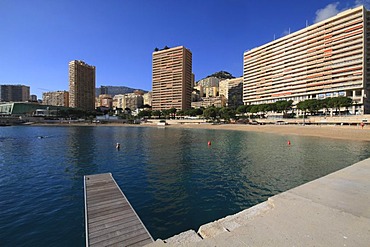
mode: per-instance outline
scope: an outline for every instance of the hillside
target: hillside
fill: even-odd
[[[216,72],[206,77],[206,78],[211,77],[215,77],[219,79],[231,79],[235,78],[232,74],[226,71],[218,71],[220,72]]]
[[[124,86],[102,86],[105,87],[108,89],[108,94],[113,96],[111,97],[113,97],[118,94],[123,94],[132,93],[136,90],[139,90],[144,92],[145,93],[149,92],[145,90],[132,88]],[[96,88],[96,97],[98,97],[101,93],[101,88],[99,87],[100,88]]]

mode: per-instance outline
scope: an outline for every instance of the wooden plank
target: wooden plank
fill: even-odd
[[[94,191],[89,191],[87,195],[91,197],[96,197],[101,195],[105,195],[107,196],[111,195],[120,194],[120,191],[115,189],[106,189],[108,190]]]
[[[123,208],[123,207],[114,208],[107,210],[101,210],[98,212],[95,211],[91,213],[89,213],[89,217],[93,218],[103,216],[109,215],[120,212],[121,211],[128,210],[130,209],[128,205],[127,207]]]
[[[125,220],[125,218],[136,217],[136,215],[130,211],[124,211],[126,212],[121,212],[117,214],[112,215],[108,217],[103,217],[95,218],[95,222],[90,222],[90,227],[93,227],[104,224],[107,224],[114,221],[115,220]],[[112,217],[113,219],[113,220],[111,219]]]
[[[90,234],[92,234],[98,231],[99,231],[103,230],[107,228],[114,227],[114,226],[122,224],[122,218],[117,219],[116,217],[113,221],[111,219],[105,223],[96,224],[94,225],[90,224]],[[131,221],[136,221],[136,216],[134,215],[130,217],[128,217],[125,219],[124,220],[125,224],[128,223],[133,222]]]
[[[93,205],[89,205],[89,209],[92,208],[90,209],[94,209],[94,208],[110,204],[110,203],[115,204],[113,203],[119,202],[121,201],[120,197],[119,199],[116,199],[106,200],[102,202],[97,202]]]
[[[120,223],[115,225],[111,224],[110,223],[109,228],[103,229],[98,231],[90,232],[90,238],[93,238],[101,236],[113,232],[125,230],[129,231],[132,230],[132,227],[139,227],[140,230],[141,225],[140,221],[139,221],[135,218],[136,219],[132,219],[130,222],[126,222],[124,223],[120,222]]]
[[[94,189],[93,188],[89,189],[88,194],[88,196],[93,196],[95,194],[113,193],[119,193],[120,191],[114,187],[112,186],[104,186],[106,187],[102,187]]]
[[[101,203],[97,202],[96,204],[100,203],[98,204],[100,205],[93,205],[88,207],[89,212],[105,209],[116,207],[122,206],[120,207],[128,206],[127,204],[123,204],[120,200],[108,200],[107,203]]]
[[[107,219],[114,218],[118,216],[128,214],[134,215],[136,214],[132,213],[131,209],[130,209],[120,212],[115,213],[110,215],[106,215],[97,217],[90,220],[90,223],[102,221],[101,220]]]
[[[85,212],[86,246],[136,246],[142,246],[153,242],[153,239],[138,216],[110,173],[105,174],[89,175],[84,177]]]
[[[119,231],[96,238],[93,239],[91,244],[97,246],[96,244],[100,244],[102,246],[106,246],[111,245],[117,243],[122,243],[122,246],[126,246],[125,241],[131,240],[137,238],[140,242],[141,236],[139,235],[145,234],[145,230],[137,228],[138,229],[134,228],[135,229],[130,232],[124,231]]]

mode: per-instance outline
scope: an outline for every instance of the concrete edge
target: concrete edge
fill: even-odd
[[[215,221],[201,226],[198,231],[198,233],[203,239],[213,237],[225,232],[229,232],[235,229],[248,223],[250,220],[268,212],[269,211],[274,208],[273,199],[268,198],[268,200],[251,207],[240,212]]]

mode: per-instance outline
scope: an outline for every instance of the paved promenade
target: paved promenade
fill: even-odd
[[[197,232],[190,230],[163,241],[159,240],[146,246],[271,246],[370,246],[370,158],[341,170],[272,197],[267,201],[239,213],[202,226]]]

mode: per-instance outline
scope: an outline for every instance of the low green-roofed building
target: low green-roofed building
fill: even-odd
[[[45,105],[41,105],[36,103],[28,102],[14,102],[10,103],[6,103],[0,104],[0,115],[22,116],[31,116],[35,115],[36,110],[43,109],[52,111],[65,110],[69,109],[68,107],[58,106]]]

